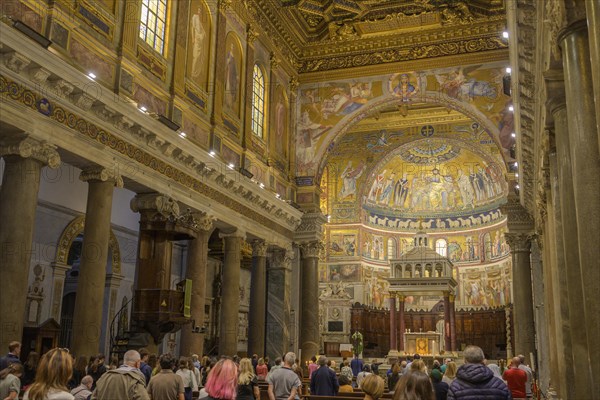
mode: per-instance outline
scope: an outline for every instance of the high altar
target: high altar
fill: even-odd
[[[426,356],[435,356],[440,354],[440,346],[442,339],[442,334],[437,332],[430,331],[430,332],[403,332],[404,340],[404,352],[408,354],[413,354],[417,353]]]

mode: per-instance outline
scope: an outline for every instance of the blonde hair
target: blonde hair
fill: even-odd
[[[29,400],[42,400],[46,399],[48,392],[52,389],[68,392],[67,385],[73,371],[72,358],[67,349],[54,348],[42,356],[40,363],[37,369],[35,380],[29,389],[28,396]]]
[[[364,393],[368,395],[375,400],[379,399],[383,395],[384,389],[385,384],[383,379],[379,376],[374,374],[369,374],[371,375],[367,375],[361,383],[360,388]]]
[[[255,376],[253,367],[250,358],[242,358],[239,365],[239,370],[238,385],[245,385],[249,384],[254,377]]]
[[[410,369],[412,371],[419,371],[425,373],[426,373],[426,366],[423,360],[419,359],[418,360],[414,360],[411,364]]]
[[[444,375],[445,376],[450,379],[456,379],[457,365],[455,362],[448,362],[447,365]]]

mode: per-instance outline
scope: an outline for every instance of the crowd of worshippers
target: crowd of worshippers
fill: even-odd
[[[0,359],[0,400],[23,398],[27,400],[113,400],[117,399],[144,400],[260,400],[323,400],[335,396],[342,400],[376,400],[381,399],[404,400],[480,399],[484,393],[487,400],[523,399],[532,398],[532,372],[521,356],[513,358],[509,368],[503,371],[495,364],[486,363],[482,349],[476,346],[469,346],[463,351],[464,363],[459,368],[454,360],[434,361],[430,371],[419,354],[392,365],[388,371],[380,371],[378,363],[366,364],[360,358],[344,359],[339,367],[325,356],[315,357],[303,368],[293,351],[271,362],[268,357],[260,358],[254,354],[252,358],[196,356],[175,358],[170,354],[150,354],[146,348],[126,351],[121,362],[113,358],[107,365],[104,354],[90,357],[72,355],[68,349],[55,348],[41,355],[31,351],[24,363],[20,358],[21,346],[20,342],[11,342],[8,354]]]

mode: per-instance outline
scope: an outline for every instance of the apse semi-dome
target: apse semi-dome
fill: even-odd
[[[366,180],[362,195],[362,206],[366,223],[370,225],[395,229],[417,229],[421,226],[426,229],[438,229],[465,228],[497,222],[502,217],[498,208],[506,198],[507,190],[503,166],[496,158],[484,153],[482,149],[455,140],[428,138],[410,143],[400,147],[383,158],[377,165]]]

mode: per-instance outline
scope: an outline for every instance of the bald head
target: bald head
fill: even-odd
[[[89,375],[87,375],[83,377],[81,381],[81,384],[86,386],[90,388],[93,384],[93,377]]]
[[[512,360],[512,364],[514,367],[518,367],[521,363],[521,361],[519,357],[517,356],[518,357],[513,357]]]
[[[124,355],[124,364],[134,367],[138,367],[138,363],[140,362],[141,358],[140,354],[138,351],[134,350],[128,350]]]

